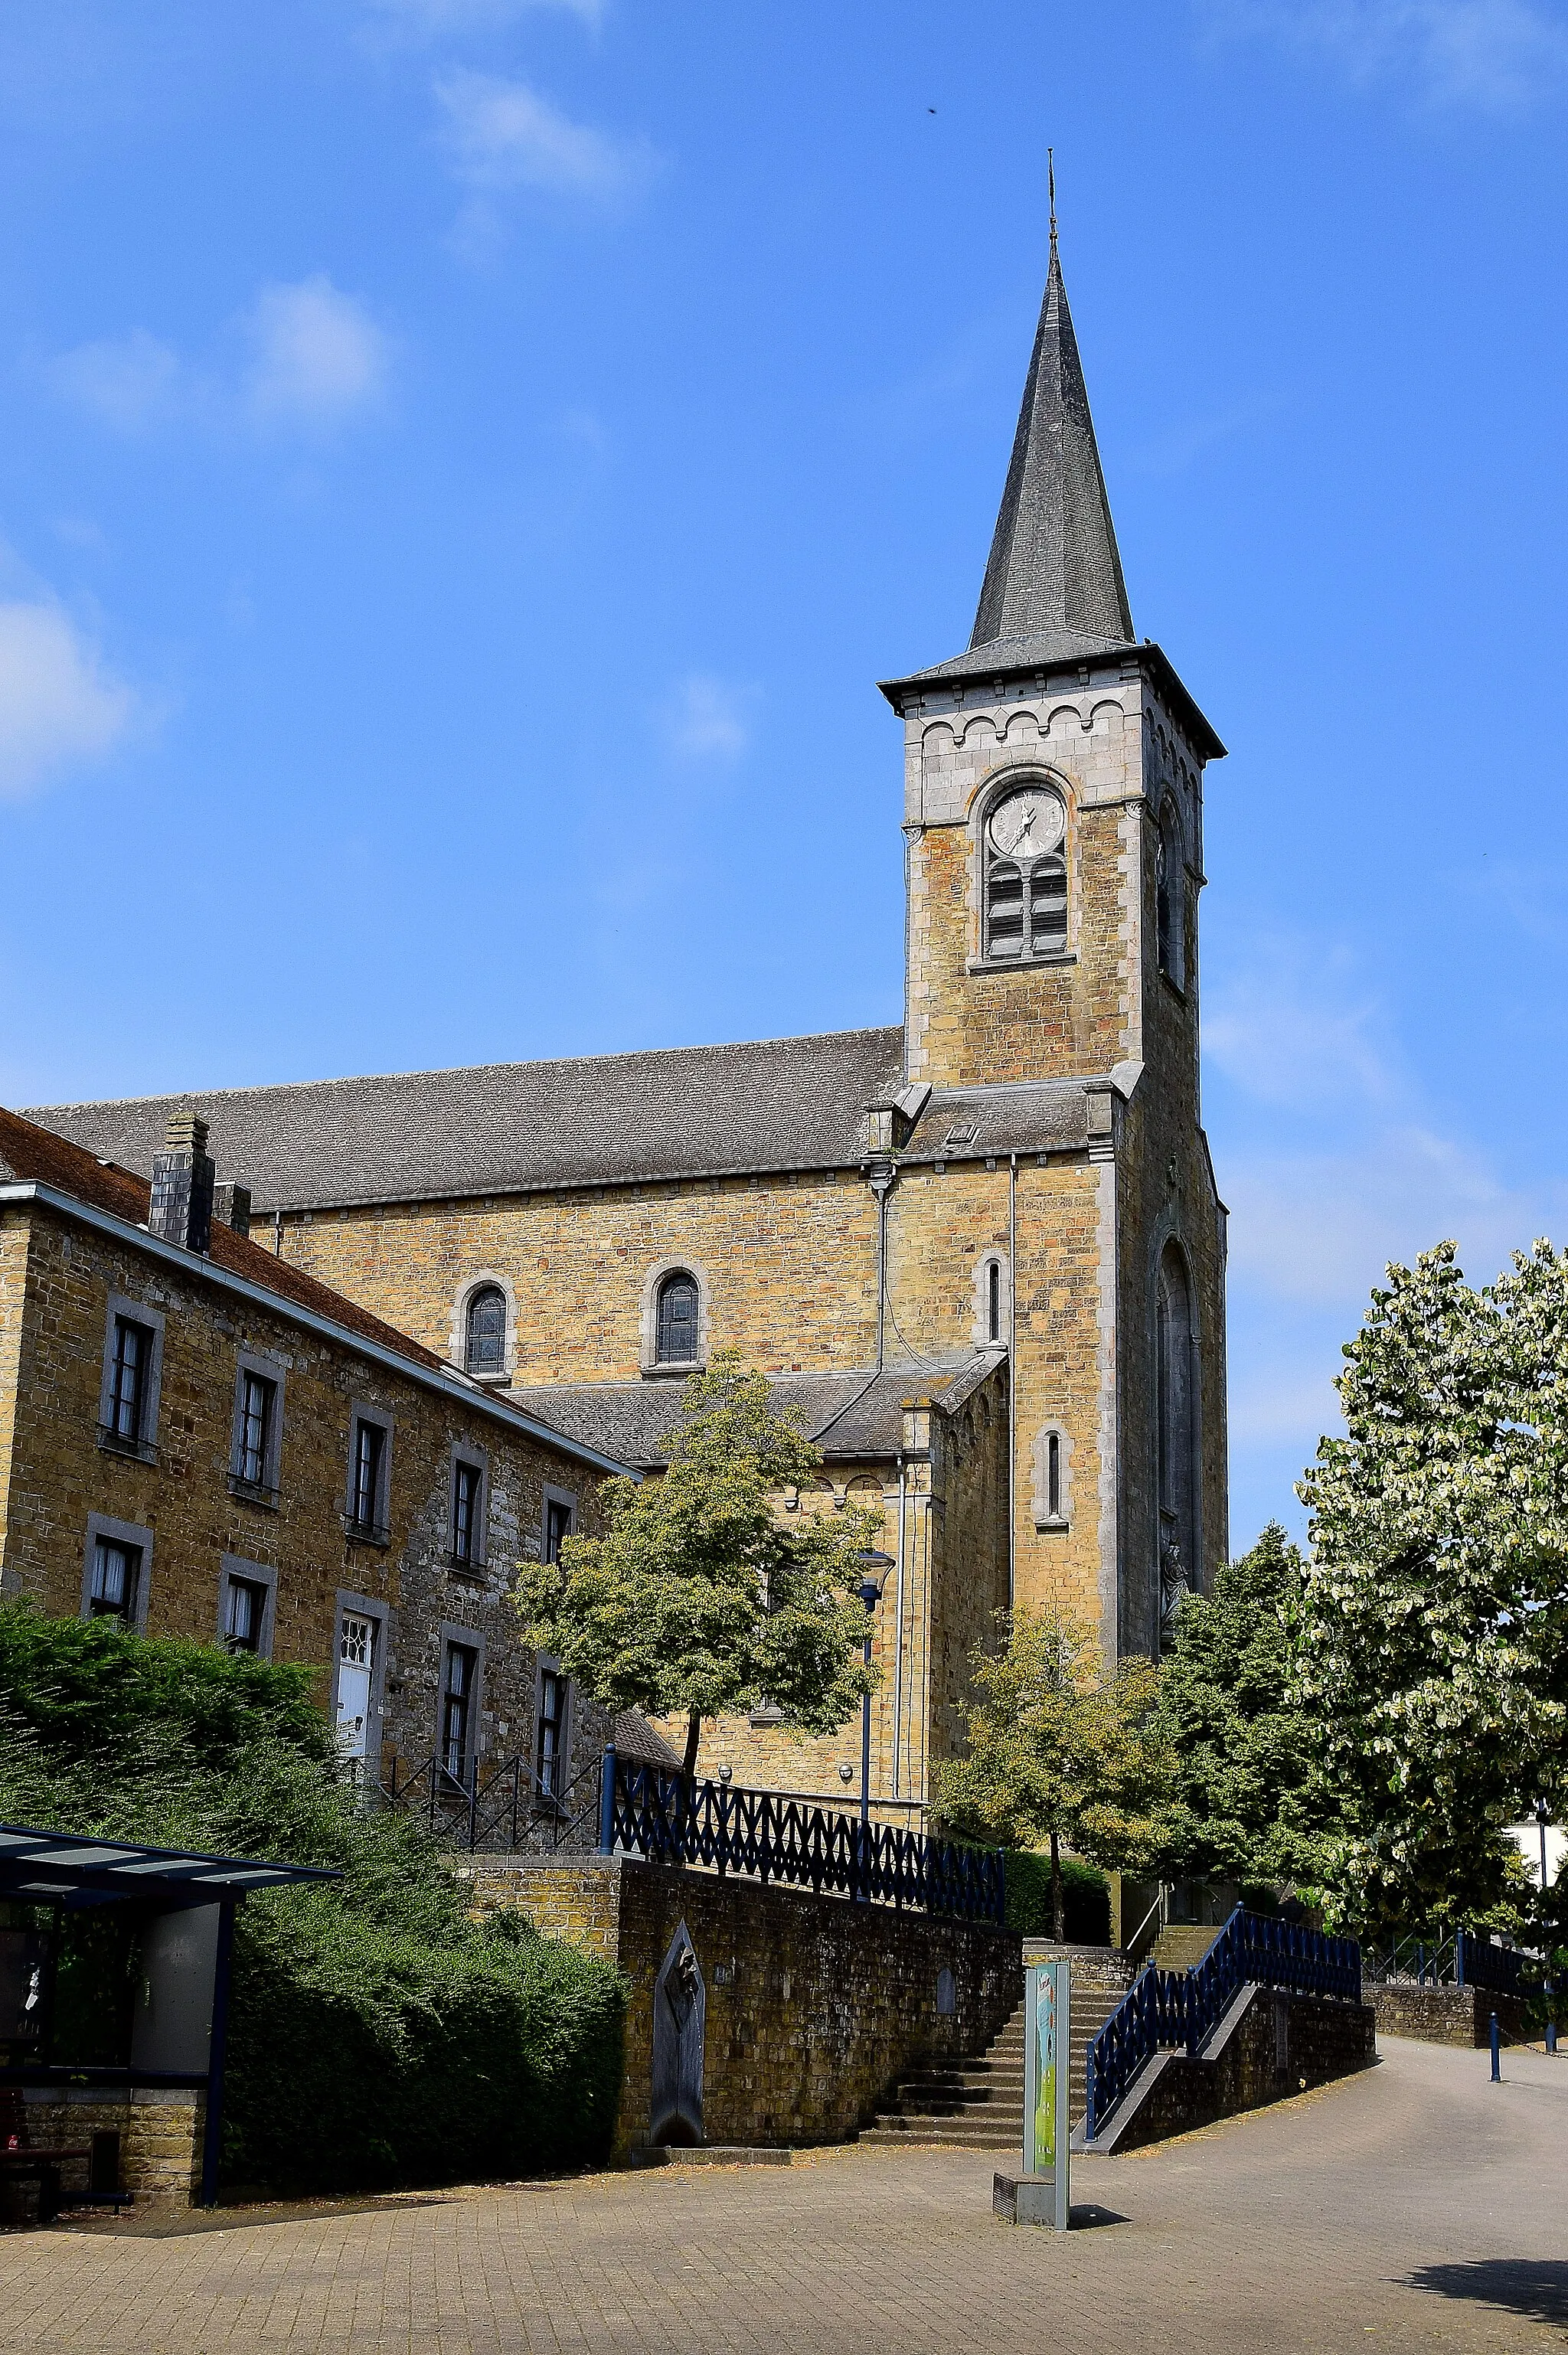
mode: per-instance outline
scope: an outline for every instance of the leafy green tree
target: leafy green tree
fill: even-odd
[[[1321,1857],[1317,1833],[1322,1802],[1312,1774],[1312,1721],[1289,1690],[1304,1570],[1301,1553],[1278,1523],[1270,1523],[1250,1552],[1219,1570],[1211,1595],[1189,1594],[1179,1605],[1172,1646],[1162,1667],[1160,1715],[1177,1762],[1168,1844],[1163,1862],[1168,1875],[1194,1874],[1249,1881],[1314,1884],[1320,1879]]]
[[[1320,1773],[1333,1810],[1326,1869],[1342,1914],[1359,1926],[1507,1918],[1514,1905],[1521,1870],[1502,1828],[1544,1796],[1560,1803],[1566,1781],[1563,1740],[1568,1693],[1568,1260],[1541,1241],[1486,1291],[1466,1284],[1450,1242],[1387,1273],[1338,1382],[1348,1435],[1324,1441],[1299,1492],[1311,1509],[1311,1559],[1304,1572],[1296,1694],[1313,1728]]]
[[[1137,1870],[1163,1848],[1174,1759],[1157,1713],[1159,1674],[1149,1661],[1135,1657],[1106,1665],[1095,1631],[1065,1614],[1020,1610],[1002,1619],[1008,1641],[996,1657],[977,1648],[971,1668],[979,1698],[964,1708],[969,1746],[965,1756],[934,1767],[933,1790],[939,1814],[953,1828],[1022,1849],[1050,1849],[1052,1927],[1059,1940],[1065,1933],[1061,1853],[1062,1843],[1102,1866]]]
[[[787,1727],[807,1733],[829,1732],[848,1720],[873,1682],[860,1657],[867,1623],[856,1559],[882,1527],[878,1508],[781,1517],[773,1508],[780,1490],[816,1484],[821,1455],[787,1414],[773,1410],[765,1380],[727,1351],[686,1383],[682,1423],[667,1471],[645,1481],[613,1478],[600,1490],[606,1521],[603,1535],[568,1539],[559,1564],[524,1564],[516,1595],[529,1642],[559,1657],[564,1670],[613,1711],[636,1709],[655,1717],[684,1712],[688,1724],[683,1772],[694,1776],[702,1721],[770,1703]]]

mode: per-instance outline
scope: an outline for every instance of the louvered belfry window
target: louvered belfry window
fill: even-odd
[[[683,1271],[666,1276],[658,1289],[656,1308],[656,1359],[658,1364],[696,1364],[699,1354],[699,1292],[695,1278]]]
[[[506,1316],[506,1298],[499,1285],[483,1285],[474,1293],[467,1306],[465,1335],[465,1369],[471,1374],[497,1374],[505,1371]]]
[[[1065,805],[1055,792],[1044,785],[1025,785],[1003,795],[991,809],[985,826],[984,953],[988,959],[1019,959],[1061,953],[1068,943],[1068,911]]]

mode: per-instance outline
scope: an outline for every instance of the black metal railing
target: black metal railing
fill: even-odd
[[[1157,2050],[1185,2048],[1191,2057],[1199,2056],[1241,1985],[1256,1982],[1292,1992],[1355,2003],[1361,2000],[1361,1958],[1358,1945],[1237,1907],[1203,1960],[1187,1972],[1168,1972],[1148,1964],[1088,2048],[1085,2138],[1091,2141]]]
[[[601,1778],[600,1849],[633,1853],[653,1861],[688,1866],[998,1925],[1006,1921],[1003,1854],[945,1841],[770,1791],[688,1781],[677,1773],[619,1757],[611,1748],[605,1752]]]
[[[577,1838],[585,1848],[592,1845],[599,1821],[601,1761],[596,1755],[558,1793],[543,1784],[527,1754],[453,1774],[439,1753],[404,1774],[394,1753],[389,1774],[373,1786],[379,1804],[420,1816],[442,1843],[465,1850],[511,1853],[542,1849],[556,1853]]]

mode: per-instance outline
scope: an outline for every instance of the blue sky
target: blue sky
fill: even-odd
[[[1232,749],[1210,777],[1203,942],[1207,1117],[1232,1222],[1233,1537],[1297,1513],[1291,1485],[1333,1413],[1331,1375],[1382,1263],[1453,1232],[1479,1278],[1538,1232],[1567,1232],[1561,1045],[1568,900],[1562,697],[1568,6],[1561,0],[1179,0],[1083,6],[876,0],[742,9],[654,0],[0,1],[0,1099],[15,1103],[794,1032],[897,1019],[901,985],[899,733],[872,681],[958,651],[970,627],[1044,272],[1044,145],[1056,144],[1065,265],[1138,630],[1161,641]]]

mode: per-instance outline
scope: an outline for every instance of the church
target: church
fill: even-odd
[[[902,1025],[774,1040],[43,1108],[28,1117],[122,1168],[149,1176],[173,1116],[207,1122],[219,1178],[251,1191],[252,1241],[421,1345],[476,1391],[498,1392],[588,1456],[655,1470],[666,1460],[686,1376],[722,1348],[763,1370],[822,1450],[820,1487],[778,1499],[780,1511],[824,1512],[880,1497],[891,1568],[873,1624],[880,1668],[870,1796],[877,1807],[920,1809],[933,1763],[960,1746],[969,1658],[1008,1605],[1061,1605],[1096,1627],[1106,1656],[1157,1655],[1180,1593],[1207,1583],[1227,1553],[1225,1219],[1200,1119],[1199,907],[1205,765],[1225,750],[1157,644],[1136,637],[1052,227],[1049,277],[970,645],[881,685],[903,733],[905,884],[905,990]],[[841,1800],[859,1796],[859,1731],[798,1744],[762,1711],[709,1732],[699,1771]]]

